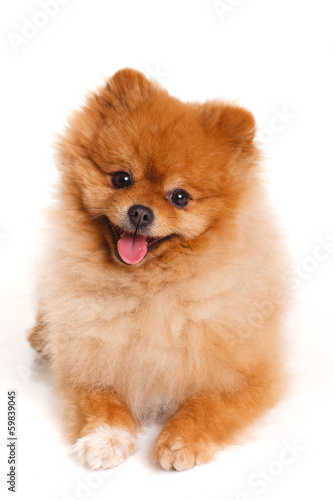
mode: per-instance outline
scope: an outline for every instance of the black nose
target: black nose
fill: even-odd
[[[128,212],[129,218],[135,229],[137,229],[148,226],[153,220],[154,219],[154,215],[151,209],[147,207],[140,205],[134,205],[129,208]]]

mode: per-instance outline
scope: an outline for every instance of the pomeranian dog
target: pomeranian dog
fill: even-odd
[[[38,310],[36,325],[29,334],[30,343],[41,356],[48,359],[59,399],[58,404],[65,434],[74,447],[77,458],[92,469],[115,467],[135,451],[138,431],[143,423],[158,421],[164,425],[155,445],[155,458],[164,469],[184,470],[209,461],[221,447],[234,442],[242,431],[279,400],[283,386],[281,327],[286,300],[284,279],[285,253],[260,171],[260,155],[255,142],[255,122],[251,113],[241,107],[216,100],[199,103],[183,103],[136,70],[124,69],[113,75],[102,88],[88,96],[83,106],[72,114],[65,132],[58,141],[57,156],[60,175],[55,204],[49,211],[47,240],[37,288]]]

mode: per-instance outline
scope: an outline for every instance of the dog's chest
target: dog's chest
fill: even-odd
[[[78,335],[76,335],[70,352],[65,352],[71,377],[82,383],[114,388],[124,399],[138,418],[155,417],[158,413],[165,414],[173,410],[190,390],[194,375],[199,376],[202,351],[199,332],[189,329],[188,312],[184,303],[164,294],[154,296],[150,295],[149,300],[142,300],[142,297],[116,297],[108,302],[99,300],[92,302],[84,315],[82,305],[76,323]]]
[[[175,291],[165,286],[157,290],[150,287],[142,287],[135,293],[110,293],[96,294],[90,293],[71,301],[62,302],[55,312],[57,316],[54,322],[50,316],[50,324],[58,325],[51,335],[59,337],[63,331],[71,332],[69,342],[65,342],[62,354],[55,357],[70,378],[78,383],[112,388],[116,390],[138,418],[154,418],[159,414],[169,414],[187,397],[201,390],[205,390],[216,376],[216,367],[221,365],[216,347],[209,338],[207,324],[220,308],[217,302],[211,296],[207,302],[198,296],[198,287],[179,291],[179,285]]]

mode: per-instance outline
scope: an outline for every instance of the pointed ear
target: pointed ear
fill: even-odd
[[[204,109],[201,117],[204,128],[220,138],[225,144],[241,153],[251,152],[256,130],[255,120],[251,112],[239,106],[223,103],[216,101],[211,101],[204,104]]]
[[[133,109],[141,101],[148,97],[151,88],[151,84],[147,78],[140,72],[131,68],[128,68],[117,71],[112,77],[107,80],[105,85],[99,92],[98,97],[102,100],[101,104],[105,105],[105,101],[113,108],[117,111],[121,108],[128,110]]]

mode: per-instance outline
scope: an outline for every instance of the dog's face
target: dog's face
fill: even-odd
[[[104,221],[101,226],[110,249],[111,259],[121,265],[125,264],[134,266],[165,254],[179,252],[180,246],[193,245],[209,231],[216,230],[226,223],[251,177],[251,171],[258,155],[253,142],[255,125],[252,115],[241,108],[216,102],[209,102],[204,104],[182,103],[148,80],[140,73],[133,70],[121,70],[104,87],[90,97],[82,110],[74,114],[67,132],[60,145],[60,154],[67,186],[72,185],[78,200],[78,208],[84,210],[91,218],[92,223]]]

